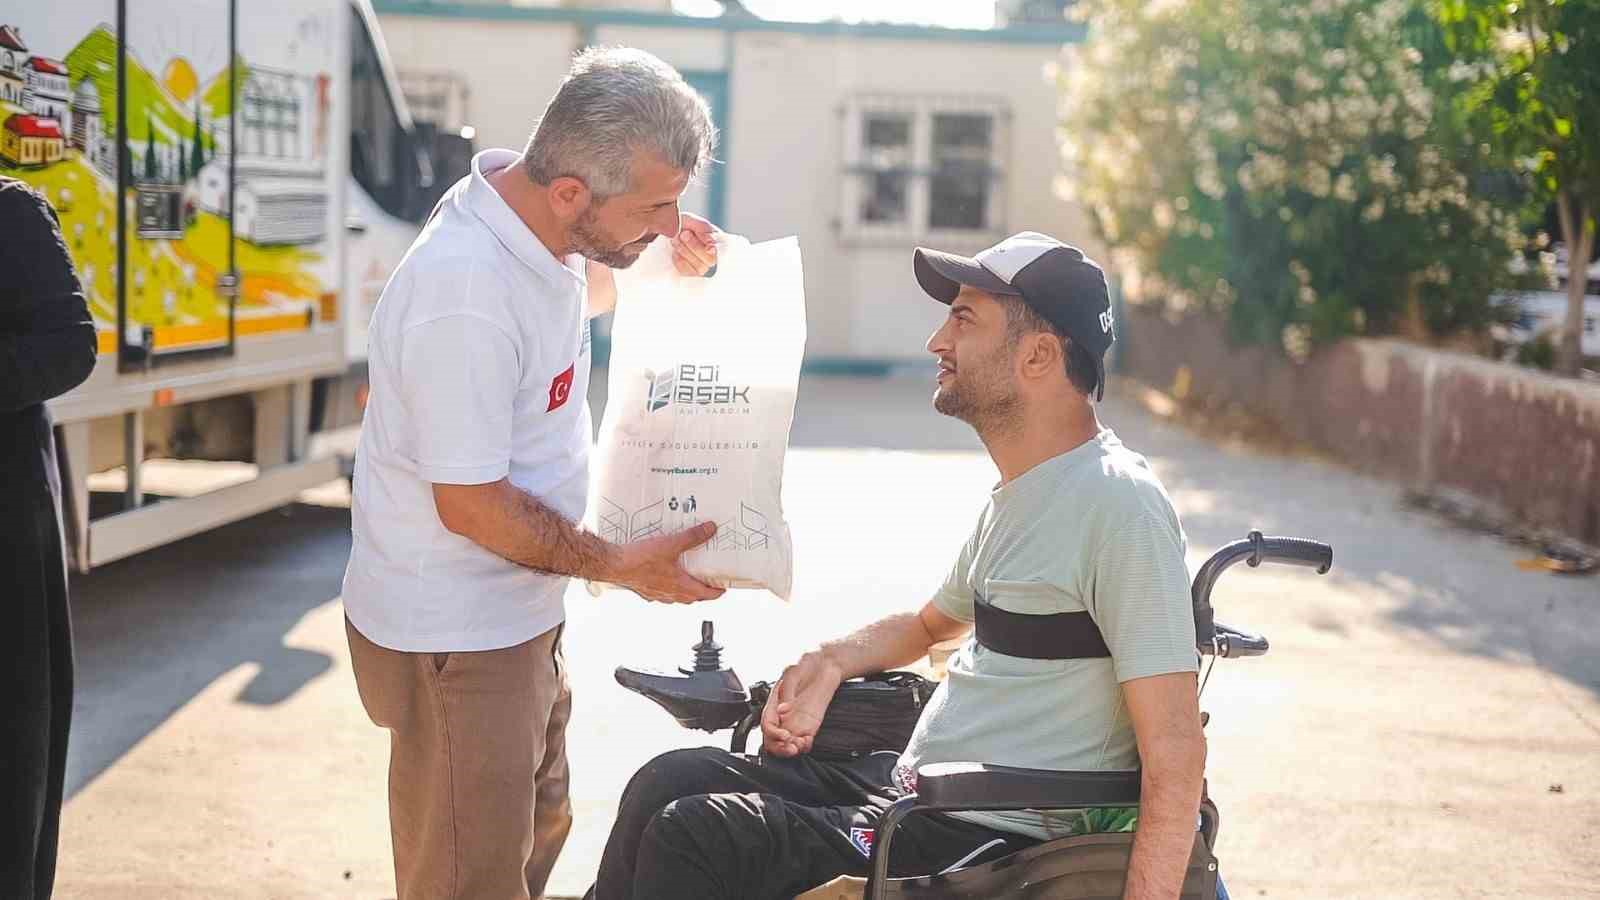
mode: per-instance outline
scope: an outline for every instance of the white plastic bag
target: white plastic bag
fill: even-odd
[[[591,493],[589,525],[603,539],[626,544],[713,520],[719,527],[714,539],[683,557],[686,571],[710,585],[734,588],[764,588],[787,600],[792,586],[792,542],[781,504],[782,475],[804,347],[806,325],[800,250],[795,237],[754,244],[725,235],[719,244],[717,271],[709,278],[680,277],[673,271],[669,241],[657,240],[630,269],[616,271],[619,301],[613,324],[608,399],[598,444],[595,488]]]

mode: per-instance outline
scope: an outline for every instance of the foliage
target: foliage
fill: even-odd
[[[1555,365],[1556,350],[1548,335],[1541,334],[1521,344],[1516,348],[1514,359],[1520,365],[1547,370],[1553,369]]]
[[[1569,285],[1569,312],[1560,354],[1562,371],[1575,375],[1579,364],[1584,279],[1581,273],[1594,250],[1596,217],[1600,210],[1600,0],[1432,0],[1431,9],[1442,27],[1447,46],[1456,56],[1449,75],[1461,86],[1459,107],[1474,120],[1500,156],[1529,174],[1543,201],[1557,204],[1562,237],[1577,275]]]
[[[1353,333],[1381,333],[1419,324],[1435,335],[1480,331],[1498,316],[1489,296],[1514,278],[1506,264],[1523,243],[1515,213],[1503,211],[1473,188],[1484,155],[1474,142],[1464,150],[1417,50],[1405,38],[1416,33],[1416,10],[1402,0],[1313,0],[1286,4],[1273,0],[1083,0],[1077,12],[1091,24],[1089,40],[1071,51],[1061,73],[1064,148],[1071,194],[1089,209],[1098,232],[1123,262],[1130,299],[1225,310],[1238,337],[1282,344],[1289,355],[1302,359],[1315,344]]]

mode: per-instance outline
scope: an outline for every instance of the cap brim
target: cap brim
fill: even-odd
[[[945,304],[953,302],[963,285],[1001,295],[1020,296],[1021,292],[971,258],[920,247],[914,250],[914,271],[919,284],[928,295]]]

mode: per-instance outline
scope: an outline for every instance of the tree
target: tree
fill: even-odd
[[[194,130],[192,138],[192,149],[190,153],[191,166],[196,175],[206,162],[205,150],[203,142],[203,119],[198,92],[195,101]]]
[[[1432,9],[1446,31],[1447,41],[1460,58],[1453,74],[1468,86],[1461,99],[1468,112],[1483,122],[1502,156],[1528,173],[1539,193],[1557,207],[1562,242],[1568,251],[1568,307],[1557,356],[1557,372],[1575,376],[1581,368],[1587,270],[1595,252],[1597,217],[1600,213],[1600,51],[1600,0],[1434,0]]]
[[[151,119],[147,114],[147,141],[144,156],[144,176],[147,183],[154,183],[157,179],[157,163],[154,139],[154,131]]]
[[[1067,182],[1123,270],[1129,301],[1157,301],[1172,309],[1206,307],[1227,315],[1235,338],[1281,345],[1292,358],[1303,358],[1315,344],[1353,334],[1399,332],[1421,337],[1480,336],[1501,315],[1492,298],[1516,279],[1508,265],[1523,242],[1516,216],[1480,195],[1473,182],[1479,160],[1449,133],[1422,54],[1405,28],[1416,8],[1403,0],[1320,0],[1292,4],[1277,0],[1084,0],[1074,8],[1089,24],[1089,37],[1061,69]]]

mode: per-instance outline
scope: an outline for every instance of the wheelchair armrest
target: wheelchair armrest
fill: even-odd
[[[963,762],[959,763],[933,763],[918,768],[917,807],[924,809],[946,811],[996,811],[1030,809],[1067,809],[1139,805],[1141,778],[1139,770],[1101,770],[1067,771],[1031,769]]]

